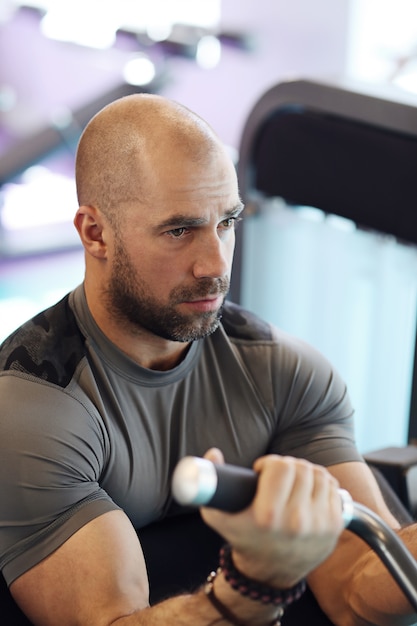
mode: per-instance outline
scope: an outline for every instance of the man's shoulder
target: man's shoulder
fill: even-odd
[[[257,341],[273,341],[273,333],[271,325],[256,315],[237,304],[226,300],[224,307],[222,318],[222,325],[227,335],[232,339],[237,339]]]
[[[63,387],[68,385],[78,364],[85,354],[84,339],[77,324],[75,316],[69,304],[69,295],[53,306],[40,313],[14,331],[3,343],[0,347],[0,372],[13,371],[35,377]]]

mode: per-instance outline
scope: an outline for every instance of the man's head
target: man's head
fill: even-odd
[[[228,288],[234,247],[234,224],[241,208],[234,167],[218,137],[202,119],[181,105],[158,96],[135,95],[123,98],[107,106],[90,121],[81,138],[77,154],[76,179],[80,207],[75,222],[86,250],[86,290],[92,309],[132,335],[146,333],[174,341],[189,341],[210,333],[217,327],[220,310]]]

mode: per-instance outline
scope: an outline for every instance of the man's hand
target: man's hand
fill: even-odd
[[[256,460],[254,469],[259,475],[257,491],[252,503],[243,513],[227,514],[214,509],[202,508],[203,519],[232,545],[234,561],[238,569],[248,576],[280,588],[290,587],[318,566],[332,552],[343,529],[342,508],[337,482],[324,468],[300,459],[269,455]],[[223,463],[223,457],[217,449],[211,449],[204,457],[215,463]]]

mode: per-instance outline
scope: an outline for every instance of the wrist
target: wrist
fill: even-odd
[[[280,626],[280,621],[284,611],[281,607],[277,607],[263,604],[252,599],[241,595],[237,590],[233,589],[225,578],[223,573],[220,568],[216,572],[212,572],[207,578],[204,589],[207,598],[217,613],[221,615],[224,619],[224,624],[236,626]]]
[[[273,571],[267,571],[260,561],[256,554],[248,558],[233,548],[231,551],[231,559],[236,569],[244,576],[254,580],[261,584],[282,590],[289,589],[297,585],[300,581],[300,577],[295,575],[291,568],[289,563],[285,561],[286,567],[282,568],[278,561],[273,567]]]
[[[226,621],[237,626],[279,626],[281,618],[287,606],[300,598],[306,587],[304,579],[291,588],[283,589],[275,588],[248,577],[240,572],[234,564],[230,546],[226,545],[220,550],[220,565],[217,571],[211,573],[205,586],[205,592],[209,600],[214,607]]]
[[[232,549],[230,545],[226,544],[221,548],[219,558],[220,568],[225,578],[229,583],[231,587],[238,591],[242,595],[266,604],[285,607],[298,599],[304,593],[306,586],[305,579],[299,580],[294,584],[282,586],[272,585],[248,576],[240,571],[239,567],[236,567],[232,553]]]

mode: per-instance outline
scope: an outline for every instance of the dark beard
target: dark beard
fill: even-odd
[[[176,305],[185,301],[203,299],[210,295],[226,295],[229,289],[229,278],[202,278],[197,280],[195,288],[177,288],[170,293],[169,304],[162,306],[146,293],[146,289],[137,278],[135,269],[123,249],[119,247],[117,252],[110,282],[105,295],[111,313],[120,323],[128,326],[130,331],[134,330],[139,334],[144,329],[160,337],[171,341],[188,342],[203,338],[213,333],[219,326],[223,306],[216,311],[201,312],[190,315],[183,315],[176,310]]]

